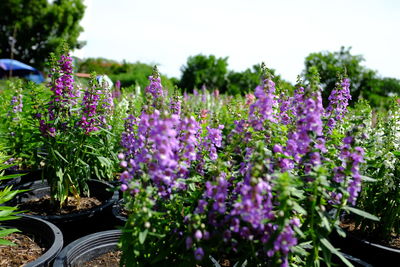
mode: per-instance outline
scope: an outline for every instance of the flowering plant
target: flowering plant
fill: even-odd
[[[114,168],[112,147],[110,144],[109,119],[112,114],[113,103],[108,86],[99,85],[93,76],[89,89],[82,93],[80,89],[74,83],[71,57],[65,51],[58,60],[51,54],[51,81],[49,85],[52,93],[45,112],[40,118],[40,129],[47,154],[45,158],[44,173],[50,187],[51,200],[61,206],[68,200],[69,194],[79,198],[80,193],[88,193],[87,181],[91,178],[108,179],[113,178],[113,172]]]
[[[8,145],[5,149],[11,157],[8,162],[13,165],[12,169],[25,170],[33,167],[37,167],[39,163],[38,152],[41,145],[39,132],[36,127],[37,121],[36,119],[37,109],[41,102],[38,96],[43,90],[42,86],[34,84],[33,82],[26,83],[21,80],[13,80],[8,83],[8,86],[3,93],[3,100],[4,106],[2,110],[0,136],[5,140]]]
[[[359,114],[354,114],[351,120],[364,120],[364,125],[357,139],[368,149],[365,158],[367,163],[362,170],[363,174],[374,179],[374,181],[365,184],[363,188],[358,204],[359,208],[381,217],[379,222],[367,220],[359,217],[356,221],[357,226],[371,239],[387,244],[391,244],[391,239],[400,235],[400,192],[399,188],[400,182],[400,106],[394,101],[384,116],[374,116],[370,107],[365,103],[360,103],[357,109]]]
[[[186,117],[159,109],[169,98],[163,97],[161,81],[151,76],[149,90],[155,99],[150,109],[145,109],[139,114],[130,114],[126,120],[126,126],[122,138],[124,153],[120,155],[121,165],[125,170],[121,175],[121,186],[130,216],[125,226],[121,242],[123,253],[122,264],[129,266],[138,266],[160,262],[191,264],[202,262],[206,264],[209,257],[219,257],[233,261],[285,266],[290,264],[317,265],[322,256],[327,265],[331,264],[331,253],[340,257],[346,264],[351,265],[328,241],[329,234],[335,229],[343,234],[339,226],[339,217],[344,210],[366,215],[353,207],[361,188],[360,166],[363,162],[364,151],[350,134],[342,133],[338,127],[347,110],[349,95],[349,80],[344,77],[332,92],[328,109],[323,108],[317,74],[308,86],[298,85],[294,95],[278,99],[272,78],[267,71],[261,83],[254,91],[255,99],[248,103],[248,114],[235,122],[235,127],[224,135],[222,131],[225,127],[203,117],[199,122],[193,117]],[[182,111],[186,109],[183,102]]]

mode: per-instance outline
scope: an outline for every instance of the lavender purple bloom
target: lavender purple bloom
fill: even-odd
[[[208,132],[204,140],[200,140],[200,131],[201,127],[193,117],[187,118],[180,118],[176,113],[169,116],[163,117],[157,109],[151,115],[144,112],[137,118],[130,116],[126,119],[125,130],[122,135],[121,143],[125,150],[125,156],[123,162],[126,162],[126,170],[120,180],[128,186],[130,180],[143,174],[147,173],[153,182],[158,188],[160,196],[168,197],[173,190],[185,188],[184,184],[177,182],[178,178],[187,178],[194,161],[204,161],[204,150],[209,151],[209,159],[216,159],[217,155],[215,149],[221,145],[221,134],[220,129],[207,128]],[[200,144],[203,150],[200,150]]]
[[[278,101],[277,103],[275,92],[275,84],[271,79],[262,80],[262,84],[257,86],[254,94],[256,98],[256,102],[250,105],[249,116],[249,122],[255,130],[262,130],[264,126],[264,121],[276,122],[277,121],[275,108],[276,109]]]
[[[50,85],[50,89],[53,93],[48,104],[48,119],[47,123],[44,119],[40,120],[40,125],[39,129],[44,136],[50,136],[54,137],[57,133],[57,131],[62,131],[66,129],[66,124],[65,120],[71,115],[71,106],[76,105],[77,91],[74,87],[74,80],[72,75],[73,71],[72,64],[72,58],[67,54],[62,56],[57,62],[49,76],[53,79]],[[57,122],[56,123],[56,118],[63,118]]]
[[[349,100],[351,100],[350,87],[350,80],[347,78],[343,78],[340,84],[339,82],[335,89],[331,91],[329,98],[329,105],[326,110],[326,116],[328,119],[327,125],[330,133],[338,121],[342,120],[344,116],[347,112],[347,108]]]
[[[22,94],[18,94],[17,96],[13,96],[10,104],[11,104],[13,114],[14,113],[18,113],[22,112],[23,104],[23,98]]]
[[[154,98],[158,98],[163,96],[163,88],[161,83],[161,79],[158,75],[154,74],[152,75],[154,76],[149,76],[149,79],[150,83],[146,88],[146,93],[150,93]]]
[[[360,163],[364,162],[364,152],[363,148],[359,147],[352,147],[351,144],[353,139],[350,137],[345,137],[343,141],[344,144],[341,147],[341,152],[339,156],[342,163],[342,165],[334,168],[334,175],[333,179],[335,183],[340,183],[347,182],[347,191],[349,195],[348,200],[350,204],[355,205],[356,200],[361,189],[361,176],[359,168]],[[333,196],[334,199],[339,197],[336,193]]]
[[[100,128],[98,128],[97,113],[97,108],[99,104],[99,101],[100,97],[97,92],[96,87],[92,86],[91,86],[84,92],[84,96],[82,102],[82,116],[80,122],[80,126],[84,129],[86,134],[88,134],[91,132],[96,131]]]

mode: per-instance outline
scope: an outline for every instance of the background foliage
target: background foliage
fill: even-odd
[[[33,1],[21,0],[0,0],[0,27],[1,31],[0,40],[0,58],[13,58],[34,66],[39,69],[43,69],[45,62],[50,52],[54,51],[64,41],[68,43],[71,49],[81,48],[85,43],[78,41],[79,34],[84,30],[79,24],[80,20],[83,18],[85,7],[82,0],[56,0],[51,3],[46,0],[37,0]]]
[[[393,78],[380,77],[376,71],[367,68],[360,64],[364,61],[363,56],[351,54],[351,48],[341,47],[339,51],[331,52],[327,51],[311,53],[305,58],[305,68],[304,73],[307,78],[310,78],[311,74],[311,68],[316,67],[319,73],[321,84],[324,88],[323,95],[324,104],[328,103],[328,98],[335,85],[337,74],[345,70],[347,75],[351,81],[351,92],[352,98],[350,103],[353,104],[361,97],[367,99],[373,107],[386,106],[390,103],[389,97],[400,94],[400,81]]]

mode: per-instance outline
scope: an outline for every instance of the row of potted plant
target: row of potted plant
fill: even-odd
[[[267,69],[254,93],[243,98],[235,98],[219,95],[217,90],[210,94],[206,88],[194,94],[181,96],[178,92],[169,95],[163,87],[157,69],[150,78],[150,83],[143,93],[125,94],[118,99],[111,99],[112,93],[106,84],[99,84],[93,75],[88,89],[79,88],[73,79],[71,60],[65,49],[59,58],[52,56],[50,93],[31,84],[21,91],[22,85],[16,84],[8,111],[2,133],[9,141],[11,154],[43,168],[43,177],[47,180],[52,204],[59,209],[66,205],[71,196],[79,199],[90,192],[88,182],[91,178],[113,180],[117,172],[121,172],[119,180],[128,216],[120,241],[121,262],[127,266],[138,266],[152,264],[210,264],[210,259],[259,265],[283,266],[294,265],[318,266],[321,261],[330,266],[334,260],[332,255],[351,265],[329,241],[332,232],[345,235],[340,226],[342,215],[348,213],[356,214],[355,223],[365,230],[398,235],[398,195],[399,107],[395,102],[387,116],[375,120],[366,104],[360,104],[348,112],[350,81],[344,76],[340,78],[326,108],[322,106],[321,92],[317,72],[309,83],[299,81],[293,96],[276,87]],[[31,102],[27,110],[23,111],[22,97],[26,93]],[[392,208],[376,210],[381,205]]]

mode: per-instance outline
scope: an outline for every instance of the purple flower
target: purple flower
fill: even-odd
[[[283,153],[283,150],[281,145],[275,144],[273,147],[273,152],[276,153]]]
[[[121,184],[120,189],[122,192],[126,191],[128,188],[129,187],[125,184]]]
[[[194,235],[194,236],[197,241],[200,241],[202,239],[203,235],[201,231],[200,230],[196,230],[196,231]]]
[[[271,79],[262,80],[262,84],[256,87],[254,95],[256,96],[257,100],[250,106],[249,117],[249,122],[255,130],[262,130],[264,126],[263,125],[264,121],[277,122],[275,109],[277,106],[277,102],[275,92],[275,84]]]
[[[197,248],[194,252],[194,256],[197,261],[201,261],[203,259],[204,255],[204,250],[201,247]]]
[[[61,58],[57,62],[55,68],[53,68],[51,74],[49,75],[52,79],[51,83],[49,84],[53,93],[48,104],[48,122],[44,121],[40,123],[40,131],[45,136],[56,136],[56,131],[63,131],[67,130],[66,124],[66,119],[68,119],[71,114],[72,107],[76,104],[78,92],[74,87],[74,82],[72,74],[72,58],[68,55],[61,55]]]
[[[131,178],[137,178],[144,174],[149,176],[153,185],[157,187],[161,197],[168,198],[173,190],[186,190],[186,184],[178,180],[188,178],[191,168],[196,168],[201,174],[205,161],[205,157],[209,152],[209,158],[214,159],[217,157],[216,148],[222,145],[221,140],[222,140],[221,133],[222,126],[217,129],[207,128],[206,134],[202,138],[200,125],[193,117],[187,118],[181,118],[176,114],[168,115],[162,114],[156,110],[151,114],[144,112],[137,118],[130,115],[125,121],[125,130],[122,134],[121,139],[121,145],[123,146],[125,155],[121,157],[122,165],[126,170]]]
[[[176,115],[180,116],[181,112],[181,101],[178,99],[171,99],[170,104],[170,109],[172,110],[172,114],[176,114]]]
[[[305,90],[300,87],[295,98],[303,102],[297,102],[295,112],[297,118],[295,130],[289,134],[285,150],[285,155],[293,157],[293,163],[300,163],[300,161],[304,164],[306,173],[310,171],[312,167],[320,165],[322,160],[321,155],[318,151],[322,152],[326,152],[324,137],[322,135],[323,126],[322,119],[324,112],[320,91],[309,92],[309,97],[302,96],[299,94]],[[281,160],[279,164],[281,168],[285,171],[289,168],[293,168],[295,165],[289,162]],[[311,89],[307,88],[308,92]]]
[[[13,96],[11,102],[12,112],[14,113],[18,113],[22,112],[23,104],[23,95],[21,94],[16,95],[18,96]]]
[[[329,118],[327,125],[330,133],[334,127],[335,127],[336,123],[342,119],[347,112],[347,108],[349,100],[351,100],[350,87],[350,81],[348,78],[344,78],[341,82],[337,84],[335,89],[331,91],[329,98],[329,105],[326,110],[326,114],[325,116]]]
[[[341,166],[333,168],[334,177],[333,175],[333,181],[337,183],[341,183],[346,182],[347,187],[347,191],[349,195],[348,201],[353,205],[355,205],[356,200],[361,189],[361,176],[359,171],[359,167],[360,163],[364,162],[364,150],[360,147],[356,147],[352,148],[350,145],[353,141],[353,137],[348,136],[343,139],[343,143],[344,143],[341,147],[341,152],[338,158],[342,161]],[[332,199],[330,200],[336,204],[342,197],[341,193],[332,192],[331,195]]]
[[[186,249],[190,249],[192,247],[193,243],[193,241],[191,237],[188,237],[185,239]]]
[[[208,133],[204,138],[201,143],[202,150],[205,152],[208,152],[210,160],[215,160],[218,158],[217,149],[215,148],[223,146],[222,145],[222,130],[225,126],[221,125],[220,124],[218,128],[212,128],[208,126],[206,128]]]
[[[164,95],[163,88],[161,83],[161,79],[158,72],[157,68],[155,67],[153,71],[153,75],[148,77],[150,84],[145,88],[146,93],[150,93],[154,98],[158,98],[163,96]]]

